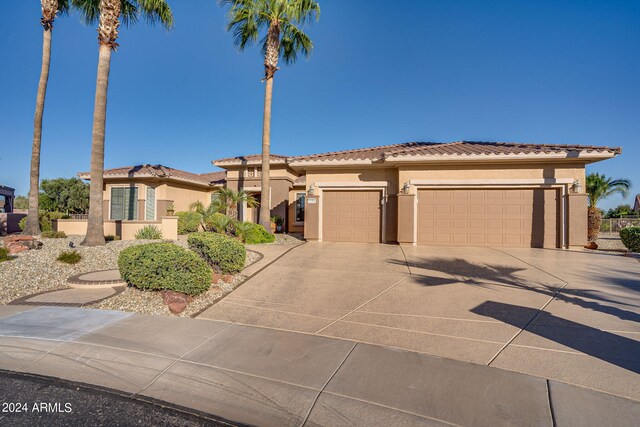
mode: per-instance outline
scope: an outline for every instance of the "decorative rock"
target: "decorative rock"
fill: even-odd
[[[222,276],[223,281],[227,283],[232,283],[234,280],[234,276],[229,274]]]
[[[186,304],[191,301],[191,297],[185,294],[170,290],[162,291],[163,302],[168,305],[170,305],[173,303],[182,303]]]
[[[172,302],[168,304],[169,311],[171,312],[171,313],[176,315],[179,314],[185,310],[187,306],[187,302]]]
[[[212,277],[212,284],[217,284],[221,278],[221,275],[215,272],[213,272]]]
[[[34,240],[31,240],[27,241],[23,241],[19,243],[30,249],[34,249],[38,250],[42,248],[43,244],[41,241]]]
[[[12,255],[29,250],[29,248],[18,242],[15,242],[15,241],[5,245],[10,255]]]
[[[587,249],[591,249],[593,250],[598,249],[598,246],[596,242],[590,242],[583,247]]]
[[[7,247],[9,243],[16,242],[20,242],[33,241],[36,239],[32,236],[20,235],[11,235],[4,238],[4,245]]]

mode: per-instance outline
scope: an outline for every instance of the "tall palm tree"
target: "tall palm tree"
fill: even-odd
[[[589,208],[588,209],[588,240],[593,241],[597,239],[599,233],[601,222],[601,213],[597,207],[598,202],[603,199],[611,196],[617,194],[627,197],[631,184],[629,180],[623,179],[614,179],[598,173],[592,173],[586,176],[586,190],[588,197]]]
[[[42,131],[43,114],[50,67],[51,53],[51,47],[53,24],[57,15],[66,13],[69,7],[68,0],[41,0],[42,17],[40,21],[43,28],[43,36],[42,59],[41,70],[36,101],[36,107],[34,121],[34,128],[30,174],[30,184],[28,214],[24,231],[25,234],[32,235],[36,235],[40,233],[39,217],[39,192],[40,158]]]
[[[270,134],[273,81],[280,57],[288,64],[296,62],[299,52],[308,57],[314,47],[311,39],[303,31],[303,26],[307,23],[320,18],[320,6],[315,0],[220,0],[221,5],[229,7],[227,30],[233,33],[234,41],[241,51],[250,45],[257,42],[263,33],[261,43],[264,57],[265,83],[262,147],[261,201],[259,223],[270,231],[270,213],[269,209],[270,191]]]
[[[106,114],[107,99],[111,54],[117,47],[118,29],[121,23],[127,25],[136,23],[140,17],[144,17],[149,24],[159,23],[169,30],[173,24],[173,16],[168,3],[164,0],[71,0],[73,4],[82,14],[86,22],[93,24],[98,22],[99,55],[93,121],[90,178],[90,202],[87,233],[82,244],[88,246],[105,245],[103,226],[104,215],[103,210],[103,187],[104,149]]]

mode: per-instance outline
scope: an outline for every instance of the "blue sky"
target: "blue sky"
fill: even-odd
[[[640,191],[640,82],[640,2],[633,0],[502,0],[419,0],[321,0],[322,20],[308,30],[317,46],[310,60],[280,69],[275,80],[272,131],[272,152],[284,154],[301,154],[412,141],[482,140],[623,146],[623,156],[590,166],[589,170],[630,179],[635,185],[634,194]],[[195,172],[211,171],[211,159],[260,151],[263,92],[262,61],[257,48],[240,54],[224,30],[225,16],[214,0],[172,1],[176,29],[169,31],[144,25],[121,29],[120,48],[113,56],[109,89],[105,162],[107,168],[143,163],[158,163]],[[85,26],[73,15],[56,20],[43,132],[42,178],[67,177],[88,169],[97,59],[97,40],[94,26]],[[20,195],[27,193],[36,88],[40,70],[42,33],[38,0],[5,4],[0,19],[3,35],[0,39],[0,183],[15,187]],[[602,204],[606,208],[623,201],[617,197]]]

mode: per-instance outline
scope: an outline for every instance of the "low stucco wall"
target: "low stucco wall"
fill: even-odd
[[[28,215],[21,213],[12,213],[0,213],[0,234],[4,234],[20,232],[19,222]]]
[[[134,240],[136,232],[148,225],[154,225],[162,231],[163,239],[173,240],[177,240],[178,235],[177,230],[178,220],[178,216],[165,216],[159,221],[104,221],[104,235],[115,235],[121,237],[122,240]],[[85,235],[87,228],[87,220],[79,220],[70,219],[66,220],[57,220],[56,230],[65,232],[68,235]]]

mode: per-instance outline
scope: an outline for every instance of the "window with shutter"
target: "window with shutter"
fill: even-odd
[[[113,220],[136,220],[138,212],[138,205],[137,201],[138,197],[137,187],[116,187],[111,189],[111,214],[110,218]]]

